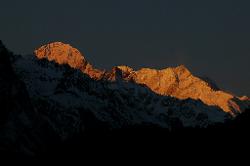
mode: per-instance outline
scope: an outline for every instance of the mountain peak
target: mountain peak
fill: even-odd
[[[175,68],[179,70],[188,70],[186,66],[182,64],[176,67]]]
[[[52,42],[54,43],[47,44],[42,46],[34,51],[34,52],[38,59],[47,59],[50,61],[54,61],[59,64],[68,64],[70,67],[78,69],[83,69],[86,67],[87,63],[87,62],[84,57],[80,52],[80,51],[73,47],[68,44],[65,44],[61,42]]]
[[[171,69],[175,72],[174,73],[178,76],[179,79],[190,77],[188,76],[192,75],[190,71],[188,70],[186,66],[182,65],[181,65],[179,66],[178,66],[174,68]]]
[[[129,72],[129,73],[133,71],[133,68],[129,67],[130,66],[120,65],[122,66],[117,66],[117,68],[124,72],[127,72],[125,73]]]
[[[98,70],[99,69],[94,69],[90,63],[86,60],[81,52],[75,48],[68,44],[67,44],[60,42],[52,42],[54,43],[47,44],[41,47],[34,51],[35,54],[38,59],[46,59],[50,61],[53,61],[57,63],[62,65],[65,64],[75,69],[78,69],[87,74],[92,78],[97,80],[102,78],[104,71]]]

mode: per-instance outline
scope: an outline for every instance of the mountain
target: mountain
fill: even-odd
[[[70,125],[78,125],[82,124],[81,119],[81,114],[87,112],[94,115],[101,123],[104,123],[111,128],[121,128],[129,126],[144,124],[149,125],[154,125],[167,128],[174,128],[175,126],[171,120],[175,121],[183,126],[197,126],[204,127],[212,123],[219,122],[223,122],[229,115],[217,107],[211,107],[206,105],[200,101],[190,99],[182,100],[169,96],[164,96],[156,93],[146,86],[132,81],[128,81],[123,78],[123,74],[119,67],[112,68],[112,71],[102,71],[94,68],[83,58],[80,63],[74,59],[80,59],[81,56],[78,51],[68,45],[60,43],[52,43],[35,51],[36,56],[32,55],[21,56],[13,63],[16,71],[20,77],[25,83],[34,104],[38,106],[40,102],[44,102],[49,108],[54,108],[51,112],[56,119],[50,121],[55,124],[51,126],[56,126],[61,123],[56,121],[60,119],[72,120],[68,117],[74,118],[75,123],[65,123],[69,132],[73,132],[72,128],[81,128],[77,126],[68,127]],[[68,133],[60,126],[54,128],[62,133]],[[100,74],[92,74],[96,72]],[[85,66],[91,66],[88,68]]]
[[[131,68],[127,66],[120,66],[114,67],[112,71],[102,71],[94,68],[87,62],[82,54],[76,49],[67,44],[56,42],[43,46],[35,51],[35,55],[40,59],[46,59],[50,61],[53,61],[59,64],[67,64],[72,67],[80,70],[85,73],[92,78],[100,80],[114,80],[120,74],[122,79],[128,82],[135,82],[133,83],[144,85],[151,89],[154,92],[160,95],[167,96],[171,96],[175,97],[179,99],[186,99],[190,98],[196,100],[200,100],[207,105],[212,106],[216,106],[231,114],[231,115],[235,115],[241,112],[246,109],[241,98],[225,92],[221,91],[212,81],[207,78],[201,79],[203,78],[196,77],[184,66],[182,65],[175,68],[168,68],[160,70],[145,68],[135,71]]]
[[[218,124],[222,124],[240,114],[250,105],[247,97],[237,97],[215,88],[211,84],[197,77],[193,76],[189,70],[184,66],[179,66],[175,68],[168,68],[160,70],[145,68],[135,71],[131,68],[127,66],[116,66],[111,71],[107,71],[94,68],[78,50],[67,44],[56,42],[41,47],[34,51],[34,55],[15,55],[10,52],[0,42],[0,93],[1,109],[0,146],[0,150],[4,150],[29,155],[36,155],[40,153],[45,152],[59,144],[66,142],[78,135],[86,135],[86,133],[96,131],[98,132],[136,128],[143,128],[166,129],[166,131],[173,131],[185,128],[206,128]]]
[[[66,64],[70,66],[72,68],[81,70],[83,73],[87,73],[91,78],[95,79],[99,79],[104,73],[103,71],[95,69],[92,66],[85,58],[77,49],[72,47],[68,44],[66,44],[59,42],[53,42],[55,43],[48,44],[43,46],[36,50],[35,49],[35,54],[38,59],[46,59],[50,61],[54,61],[59,64]]]

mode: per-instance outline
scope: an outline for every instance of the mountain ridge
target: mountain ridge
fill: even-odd
[[[134,130],[139,133],[145,129],[145,133],[159,130],[164,133],[170,133],[187,129],[202,129],[202,131],[211,127],[234,121],[235,117],[216,106],[210,106],[198,99],[179,99],[170,95],[161,95],[153,91],[154,87],[149,88],[148,84],[155,79],[150,77],[145,80],[138,76],[144,76],[143,71],[149,72],[166,75],[157,70],[151,69],[143,69],[138,72],[126,66],[116,66],[110,71],[106,71],[102,73],[101,78],[91,74],[99,70],[93,68],[81,70],[73,67],[74,63],[70,65],[67,60],[68,53],[59,49],[58,51],[66,54],[62,61],[62,65],[52,59],[44,58],[38,58],[34,55],[15,55],[8,51],[0,42],[0,85],[0,101],[1,105],[0,134],[0,150],[11,154],[33,156],[49,152],[53,149],[57,150],[59,145],[67,144],[74,138],[80,138],[80,142],[76,142],[76,146],[82,143],[90,144],[82,140],[88,133],[95,132],[102,135],[103,131],[120,131],[124,132]],[[166,76],[173,76],[173,82],[177,80],[182,81],[192,76],[183,66],[178,68],[166,69],[171,74]],[[248,97],[242,97],[238,102],[247,105]],[[55,60],[62,54],[57,55],[53,54]],[[100,141],[99,135],[96,139]],[[172,89],[175,93],[175,88],[179,85]],[[66,46],[67,49],[72,46]],[[160,79],[156,76],[156,80]]]
[[[69,45],[59,42],[55,42],[43,46],[39,48],[34,52],[37,58],[41,59],[46,57],[49,61],[53,60],[57,63],[62,64],[67,64],[72,67],[78,69],[87,74],[92,78],[99,80],[103,79],[112,81],[116,80],[117,74],[115,74],[120,72],[121,79],[134,82],[138,84],[143,84],[150,88],[151,90],[160,95],[171,96],[177,97],[179,99],[186,99],[191,98],[196,100],[200,100],[206,104],[213,106],[217,106],[229,113],[233,115],[233,116],[241,112],[245,109],[244,104],[240,103],[244,101],[239,97],[235,96],[219,89],[210,82],[206,82],[206,80],[195,76],[183,65],[172,67],[166,68],[159,70],[147,68],[142,68],[136,71],[128,66],[116,66],[110,71],[101,70],[93,68],[91,64],[85,60],[84,54],[82,54],[77,50]],[[76,59],[81,59],[82,63],[79,67],[79,61]],[[75,50],[75,52],[66,51],[70,49]],[[64,60],[68,58],[68,62]],[[81,67],[85,65],[85,68]]]

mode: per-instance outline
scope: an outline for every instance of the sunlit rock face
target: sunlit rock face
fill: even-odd
[[[99,70],[93,68],[92,66],[85,58],[80,52],[80,51],[73,47],[68,44],[66,44],[59,42],[56,42],[52,43],[45,45],[34,51],[35,54],[38,59],[48,59],[49,61],[53,61],[61,65],[64,64],[66,64],[75,69],[78,69],[87,74],[92,78],[97,79],[99,79],[103,74],[103,72]]]
[[[54,61],[58,63],[59,64],[68,64],[70,67],[78,69],[84,70],[86,66],[88,63],[85,59],[83,55],[76,49],[72,47],[68,44],[64,44],[60,42],[56,42],[54,43],[48,44],[43,46],[36,50],[35,51],[36,56],[40,59],[44,59],[45,58],[49,60],[50,61]]]
[[[132,68],[125,66],[117,66],[122,71],[124,80],[129,80],[139,84],[143,84],[150,88],[153,91],[158,94],[167,96],[171,96],[175,97],[179,99],[185,99],[192,98],[190,99],[200,100],[204,103],[210,106],[217,106],[227,112],[234,116],[239,113],[243,110],[247,108],[247,106],[244,106],[243,101],[247,101],[248,97],[242,97],[241,99],[228,93],[222,91],[214,85],[199,78],[194,76],[185,66],[182,65],[174,68],[168,68],[160,70],[153,69],[147,68],[143,68],[135,72]]]
[[[84,56],[76,49],[67,44],[56,42],[43,46],[35,51],[36,56],[40,59],[46,58],[50,61],[54,61],[59,64],[68,64],[70,67],[78,69],[87,74],[92,78],[99,80],[104,80],[115,81],[120,78],[126,81],[131,81],[135,83],[145,85],[149,88],[154,92],[160,95],[167,96],[171,96],[175,97],[179,99],[185,99],[192,98],[190,99],[200,100],[204,103],[210,106],[217,106],[222,109],[226,112],[235,115],[245,109],[246,104],[242,103],[246,101],[246,97],[242,99],[231,94],[225,92],[216,87],[208,81],[194,76],[186,67],[182,65],[174,68],[168,68],[160,70],[145,68],[135,71],[131,68],[127,66],[117,66],[112,69],[112,71],[104,71],[93,68],[91,64],[87,62]]]
[[[133,78],[137,83],[143,84],[147,85],[150,89],[159,94],[164,95],[170,95],[178,98],[179,99],[184,99],[191,98],[196,100],[200,100],[208,105],[217,106],[224,110],[225,112],[229,112],[235,114],[242,111],[241,110],[237,103],[233,100],[234,96],[228,93],[219,90],[215,90],[210,84],[197,77],[193,76],[189,70],[184,66],[179,66],[175,68],[167,68],[162,70],[146,69],[142,69],[136,72]]]
[[[135,71],[128,67],[119,67],[122,71],[125,79],[132,80],[139,84],[143,84],[150,88],[154,92],[161,95],[169,95],[175,97],[179,99],[185,99],[192,98],[190,99],[200,100],[204,103],[211,106],[218,106],[226,112],[228,112],[234,115],[240,112],[245,109],[240,107],[239,105],[241,101],[238,100],[236,101],[234,96],[228,93],[219,90],[213,86],[209,83],[197,77],[193,76],[189,70],[184,66],[183,65],[173,68],[168,68],[160,70],[145,68]]]

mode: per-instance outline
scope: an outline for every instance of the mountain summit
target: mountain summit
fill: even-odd
[[[71,47],[69,44],[65,44],[61,42],[53,42],[55,43],[48,44],[43,46],[36,50],[35,51],[35,55],[36,55],[38,59],[43,59],[45,58],[49,60],[50,61],[54,61],[59,64],[68,64],[70,67],[83,70],[85,69],[88,63],[85,59],[83,55],[75,48]]]
[[[35,54],[38,59],[46,59],[50,61],[53,61],[61,65],[64,64],[66,64],[75,69],[78,69],[85,73],[87,73],[92,78],[99,79],[103,74],[103,72],[99,70],[93,68],[91,64],[84,58],[83,54],[80,53],[80,51],[73,47],[68,44],[65,44],[61,42],[55,42],[53,43],[52,43],[45,45],[34,51]]]
[[[60,42],[55,42],[41,47],[35,51],[35,55],[40,59],[47,59],[50,61],[54,61],[59,64],[68,64],[70,67],[81,70],[84,73],[97,80],[116,80],[116,78],[121,77],[124,81],[128,81],[133,82],[137,84],[142,84],[146,86],[156,93],[160,95],[168,96],[172,96],[182,100],[190,98],[196,100],[200,100],[204,103],[210,106],[216,106],[233,115],[235,115],[243,111],[246,106],[241,98],[238,97],[220,90],[218,88],[214,88],[211,83],[198,77],[196,77],[183,65],[173,68],[168,68],[160,70],[145,68],[135,71],[131,68],[127,66],[120,66],[114,67],[112,71],[105,71],[93,68],[88,62],[83,55],[76,49],[67,44],[64,44]],[[121,73],[121,76],[116,74]]]

